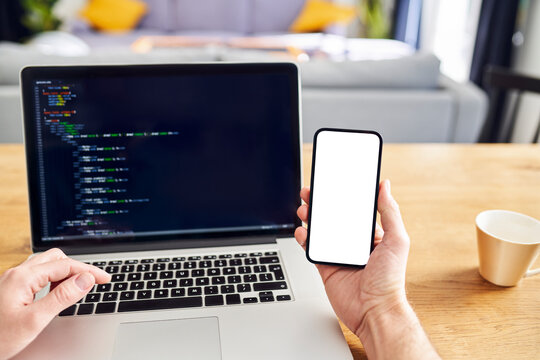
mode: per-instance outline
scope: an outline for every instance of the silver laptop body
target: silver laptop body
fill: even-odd
[[[17,359],[346,359],[352,358],[318,274],[292,236],[299,221],[295,216],[301,179],[300,96],[297,66],[288,63],[264,64],[219,63],[215,64],[116,66],[26,67],[21,74],[33,250],[35,254],[57,246],[75,259],[100,266],[114,276],[109,285],[97,286],[80,302],[62,312]],[[44,289],[37,298],[49,291]]]

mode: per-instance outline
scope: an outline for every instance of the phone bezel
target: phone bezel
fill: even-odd
[[[373,216],[371,241],[370,250],[370,256],[374,249],[374,239],[375,235],[378,201],[379,191],[380,173],[382,154],[383,141],[382,137],[378,132],[371,130],[359,130],[336,128],[320,128],[314,134],[312,158],[312,164],[310,182],[311,191],[310,192],[310,204],[309,202],[310,211],[308,211],[308,221],[306,245],[306,256],[309,262],[316,264],[331,265],[351,267],[363,269],[367,265],[328,262],[315,260],[309,255],[311,227],[311,208],[313,205],[314,184],[315,172],[316,154],[317,144],[317,138],[320,133],[326,131],[348,133],[358,133],[375,135],[379,140],[379,147],[377,168],[375,196]]]

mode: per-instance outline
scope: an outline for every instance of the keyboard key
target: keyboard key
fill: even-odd
[[[138,260],[127,260],[123,263],[130,265],[137,264],[138,262]]]
[[[273,277],[271,273],[262,273],[264,274],[259,274],[259,280],[263,282],[266,281],[273,281]]]
[[[243,299],[243,303],[257,303],[258,301],[259,300],[255,297],[248,297]]]
[[[241,277],[238,275],[234,275],[232,276],[228,276],[227,280],[228,284],[233,284],[242,282],[241,281]]]
[[[115,283],[113,289],[115,291],[123,291],[128,289],[128,283],[124,282],[122,283]]]
[[[157,299],[134,301],[120,302],[118,308],[118,312],[136,311],[147,310],[157,310],[178,308],[197,307],[202,306],[202,296],[195,296],[193,297],[178,297],[162,299]]]
[[[238,253],[240,254],[235,254],[234,257],[236,258],[240,258],[247,257],[247,254],[245,253]]]
[[[77,305],[72,305],[61,312],[60,311],[59,316],[70,316],[75,314],[76,309]]]
[[[144,280],[156,280],[157,278],[157,272],[148,272],[144,274]]]
[[[176,270],[181,269],[181,263],[179,262],[172,262],[174,263],[169,263],[168,266],[168,270]]]
[[[237,287],[237,291],[240,292],[250,292],[251,290],[251,285],[249,284],[238,284]]]
[[[175,279],[171,280],[165,280],[163,283],[163,287],[168,288],[176,287],[177,285],[177,280],[173,280]]]
[[[160,271],[165,270],[166,266],[166,264],[162,263],[157,263],[153,265],[152,268],[153,271]]]
[[[258,283],[254,284],[254,291],[260,291],[279,290],[286,289],[288,288],[286,282],[282,281],[278,282],[270,282]]]
[[[242,260],[240,259],[233,259],[229,260],[229,265],[232,266],[237,266],[242,265]]]
[[[223,296],[221,295],[217,295],[213,296],[205,296],[205,306],[216,306],[223,305],[224,303]]]
[[[223,275],[235,275],[236,273],[236,268],[232,267],[228,267],[223,269]]]
[[[147,299],[151,297],[151,290],[142,290],[137,292],[137,299]]]
[[[130,284],[130,290],[140,290],[144,288],[144,282],[140,281],[138,282],[134,282]]]
[[[256,282],[257,280],[257,276],[254,274],[247,274],[243,276],[244,283],[245,282]]]
[[[113,261],[109,261],[108,264],[109,265],[121,265],[122,263],[122,261],[120,260],[111,260]]]
[[[187,258],[189,259],[187,260],[201,260],[201,256],[191,256]]]
[[[260,264],[266,264],[275,263],[279,263],[279,258],[276,256],[272,256],[274,257],[263,257],[259,259]]]
[[[219,292],[219,290],[217,286],[206,286],[204,289],[204,294],[207,295],[211,295],[218,294]]]
[[[147,281],[146,288],[149,289],[156,289],[161,287],[161,281],[157,280]]]
[[[130,281],[137,281],[142,279],[141,273],[130,273],[129,275],[128,273],[127,280]]]
[[[113,274],[118,272],[119,271],[119,267],[117,266],[107,266],[106,268],[105,266],[105,271],[110,274]]]
[[[263,265],[253,266],[254,272],[259,273],[263,273],[267,272],[267,269],[265,265]]]
[[[188,296],[202,295],[202,288],[200,287],[192,287],[188,289]]]
[[[200,261],[199,264],[199,268],[210,268],[212,266],[212,262],[210,261]]]
[[[105,266],[106,264],[106,262],[104,261],[95,261],[97,262],[93,262],[92,265],[97,266]]]
[[[94,304],[92,303],[88,303],[90,304],[83,304],[79,305],[77,312],[77,315],[85,315],[92,314],[94,310]]]
[[[98,292],[107,292],[111,290],[112,284],[111,283],[107,283],[105,284],[101,284],[97,285],[96,290]]]
[[[248,255],[252,257],[257,256],[262,256],[262,253],[260,252],[253,252],[255,253],[251,253]]]
[[[177,288],[175,289],[171,289],[171,297],[176,297],[185,296],[185,289],[183,288]]]
[[[248,258],[244,259],[244,264],[247,265],[253,265],[257,264],[257,259],[255,258]]]
[[[172,261],[177,262],[185,261],[187,259],[184,257],[174,257],[172,260]]]
[[[120,300],[133,300],[135,296],[135,292],[133,291],[125,291],[120,294]]]
[[[176,278],[180,278],[187,277],[189,275],[188,271],[182,270],[176,271],[176,275],[175,273]]]
[[[291,296],[289,295],[278,295],[276,299],[278,300],[276,301],[284,301],[291,300]]]
[[[216,276],[218,277],[212,277],[212,284],[214,285],[218,285],[225,284],[225,277],[221,276]]]
[[[96,314],[107,313],[111,313],[115,312],[116,308],[116,303],[114,302],[103,302],[105,303],[101,303],[97,304],[95,312]]]
[[[120,282],[125,280],[125,274],[113,274],[111,278],[111,282]]]
[[[258,294],[260,295],[259,296],[260,302],[271,302],[275,300],[272,292],[262,292]]]
[[[169,258],[158,258],[157,261],[158,263],[162,263],[169,262],[172,260]]]
[[[154,291],[154,298],[163,298],[168,297],[168,295],[169,291],[166,289],[159,289]]]
[[[142,259],[141,262],[143,264],[145,264],[154,263],[154,259]]]
[[[281,271],[282,271],[281,265],[277,265],[273,264],[274,265],[269,265],[269,267],[268,267],[270,272]]]
[[[194,261],[190,261],[192,262],[185,262],[184,265],[184,269],[191,269],[196,268],[196,262]]]
[[[223,294],[229,293],[233,293],[235,292],[235,288],[234,285],[222,285],[220,289],[221,289],[221,293],[225,293]]]
[[[210,279],[206,277],[202,278],[197,278],[196,281],[196,285],[199,286],[205,286],[210,284]]]
[[[85,301],[86,303],[93,302],[99,302],[101,299],[101,293],[92,293],[87,295]]]
[[[267,256],[272,256],[277,255],[277,252],[275,251],[268,251],[270,252],[265,252],[264,255]]]
[[[191,278],[187,279],[181,279],[180,282],[180,286],[186,287],[187,286],[193,286],[193,279],[189,279]]]
[[[219,255],[219,259],[225,259],[232,258],[232,255],[230,254],[221,254],[223,255]]]
[[[192,273],[192,277],[196,277],[205,276],[205,270],[201,269],[195,269],[190,273]]]
[[[238,272],[241,274],[251,273],[251,268],[247,266],[241,266],[238,268]]]
[[[125,273],[129,272],[133,272],[135,270],[135,266],[133,265],[123,265],[121,268],[121,272]]]
[[[202,258],[205,260],[212,260],[217,258],[217,256],[215,255],[207,255]]]
[[[275,280],[283,280],[285,279],[284,274],[282,271],[276,271],[275,270],[274,275]]]
[[[215,260],[214,262],[214,266],[218,267],[222,267],[227,266],[227,264],[226,260],[220,259],[219,260]]]
[[[149,264],[141,264],[137,266],[137,271],[140,272],[144,272],[149,271],[151,267],[150,266]]]
[[[108,292],[103,295],[103,297],[102,301],[116,301],[118,296],[118,293],[116,292]]]
[[[228,294],[230,295],[226,295],[226,301],[227,305],[232,305],[239,304],[241,303],[240,296],[239,294]]]
[[[221,270],[218,268],[211,268],[213,269],[208,269],[207,272],[207,276],[216,276],[221,275]]]
[[[160,273],[160,279],[169,279],[173,277],[173,272],[171,271],[164,271]]]

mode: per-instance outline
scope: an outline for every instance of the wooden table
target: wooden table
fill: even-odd
[[[408,265],[407,288],[409,299],[436,348],[444,358],[505,359],[540,359],[540,276],[522,280],[517,287],[503,288],[492,285],[481,278],[477,270],[478,265],[474,221],[476,214],[485,209],[508,209],[540,218],[540,147],[535,145],[386,145],[383,152],[382,177],[391,179],[393,193],[399,203],[412,242]],[[0,272],[23,261],[30,254],[29,233],[24,154],[21,145],[0,145]],[[343,329],[356,360],[366,358],[362,346],[354,335]],[[304,147],[304,170],[307,185],[311,164],[311,145]],[[540,266],[540,260],[536,260],[536,267]]]

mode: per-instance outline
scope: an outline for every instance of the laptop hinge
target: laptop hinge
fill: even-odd
[[[198,239],[194,240],[171,240],[167,241],[137,242],[109,244],[104,244],[92,246],[71,247],[60,247],[61,250],[68,255],[93,254],[102,253],[125,252],[163,250],[200,248],[234,246],[264,244],[276,244],[276,235],[267,235],[265,236],[242,237],[230,238]],[[33,252],[48,250],[37,248]]]

